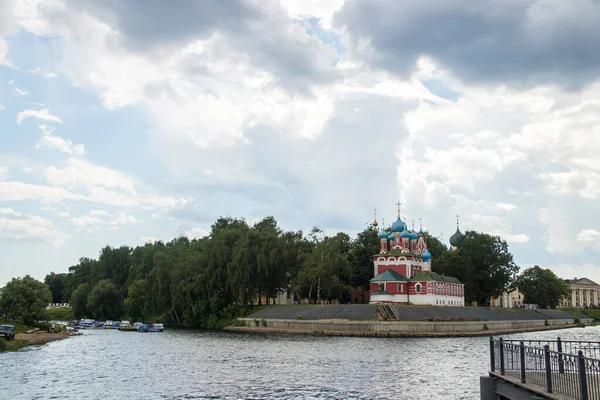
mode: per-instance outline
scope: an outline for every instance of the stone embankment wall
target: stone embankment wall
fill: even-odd
[[[559,327],[572,326],[575,320],[571,319],[537,320],[485,321],[446,321],[442,322],[420,321],[360,321],[338,320],[303,320],[269,319],[241,318],[248,328],[262,330],[284,331],[305,333],[342,334],[366,336],[449,334],[468,334],[477,333],[522,331],[552,327]]]
[[[231,330],[309,333],[333,335],[379,336],[441,336],[482,335],[573,327],[577,316],[583,324],[591,324],[591,320],[559,310],[508,309],[502,308],[448,307],[418,306],[395,306],[400,320],[378,320],[377,305],[298,305],[296,306],[267,306],[245,318],[238,319],[246,326],[235,327]]]

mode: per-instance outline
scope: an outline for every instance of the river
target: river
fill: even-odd
[[[488,338],[434,338],[430,339],[325,337],[228,333],[214,333],[168,330],[162,333],[121,332],[110,330],[86,330],[83,335],[12,353],[0,353],[0,363],[3,372],[0,378],[0,399],[307,399],[456,399],[479,400],[479,376],[487,373],[489,352]],[[600,326],[511,335],[526,338],[555,338],[559,335],[566,340],[600,340]]]

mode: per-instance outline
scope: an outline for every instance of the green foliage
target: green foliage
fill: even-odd
[[[423,233],[424,238],[427,245],[427,248],[432,257],[432,268],[436,261],[442,259],[446,256],[449,251],[448,247],[435,237],[431,235],[429,231]]]
[[[118,319],[123,313],[123,301],[119,291],[117,289],[115,284],[110,279],[103,279],[96,284],[89,294],[87,300],[87,309],[90,310],[93,316],[97,320],[108,320]]]
[[[90,284],[84,282],[77,286],[71,297],[70,304],[72,307],[74,316],[79,319],[87,316],[91,316],[91,313],[88,312],[87,305],[88,297],[90,290]]]
[[[125,301],[125,306],[127,314],[134,320],[146,320],[146,304],[148,303],[150,294],[148,288],[147,280],[143,279],[136,279],[129,287],[127,291],[127,297]]]
[[[512,254],[508,251],[508,244],[499,237],[473,231],[469,231],[458,241],[458,250],[444,252],[438,262],[432,262],[432,269],[438,273],[455,277],[465,284],[465,299],[467,303],[474,301],[481,305],[489,304],[489,298],[498,296],[509,287],[518,271],[518,267],[514,262]]]
[[[32,323],[39,320],[44,320],[46,317],[45,311],[52,298],[48,285],[37,280],[28,275],[22,278],[14,278],[4,286],[0,296],[0,311],[7,320],[18,321],[26,323]]]
[[[72,307],[65,307],[63,308],[52,308],[47,310],[46,313],[48,320],[59,321],[69,321],[75,319]]]
[[[81,258],[77,265],[71,266],[68,274],[48,274],[46,281],[53,285],[56,298],[69,299],[75,318],[91,317],[120,319],[124,313],[134,320],[187,327],[217,329],[246,315],[253,307],[269,304],[284,290],[296,301],[303,299],[315,304],[318,299],[343,302],[350,302],[350,289],[359,285],[366,289],[373,274],[373,256],[379,252],[378,233],[370,226],[353,238],[344,233],[328,236],[315,227],[306,235],[299,231],[283,231],[272,216],[251,225],[244,220],[227,217],[218,219],[212,226],[209,237],[192,240],[182,236],[168,242],[158,242],[132,248],[126,246],[101,248],[98,259]],[[466,279],[481,263],[483,257],[486,271],[492,271],[498,263],[493,257],[470,255],[468,269],[460,274],[464,265],[464,255],[450,251],[438,240],[426,234],[428,247],[434,261],[433,266],[468,283],[480,284],[483,278]],[[479,249],[480,253],[494,251],[495,247],[485,244]],[[494,291],[484,286],[488,292]]]
[[[364,290],[369,290],[369,281],[373,276],[373,255],[379,253],[380,246],[380,242],[377,231],[370,225],[368,228],[358,233],[357,238],[352,242],[349,258],[352,267],[351,284],[354,287],[362,286]]]
[[[591,318],[596,322],[599,322],[600,320],[600,309],[577,309],[578,312],[581,312],[587,316]]]
[[[67,295],[68,285],[68,274],[64,273],[59,274],[51,273],[45,276],[44,282],[49,286],[52,296],[51,303],[67,303],[68,301]]]
[[[524,296],[525,303],[536,304],[542,308],[555,308],[559,305],[562,298],[570,296],[571,292],[568,286],[563,280],[558,277],[549,269],[543,269],[538,266],[534,266],[523,271],[515,280],[515,285]]]

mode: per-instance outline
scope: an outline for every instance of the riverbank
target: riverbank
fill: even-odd
[[[53,341],[64,339],[70,337],[66,331],[58,333],[38,332],[34,333],[16,333],[15,340],[9,341],[0,338],[0,352],[7,351],[16,351],[28,346],[43,345]]]
[[[396,337],[461,337],[484,336],[569,328],[591,324],[593,320],[576,311],[493,308],[415,306],[393,305],[397,318],[390,319],[384,318],[376,305],[312,305],[268,306],[244,318],[239,318],[234,326],[226,327],[225,331],[248,332],[305,334],[337,336]]]

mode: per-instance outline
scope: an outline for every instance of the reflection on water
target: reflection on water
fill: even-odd
[[[5,372],[0,378],[0,399],[251,399],[479,399],[479,376],[488,372],[488,338],[409,339],[352,338],[167,331],[163,333],[145,333],[96,330],[89,330],[83,335],[20,352],[0,354],[1,367]],[[600,326],[565,330],[511,335],[526,338],[555,338],[559,335],[566,340],[599,340]]]

